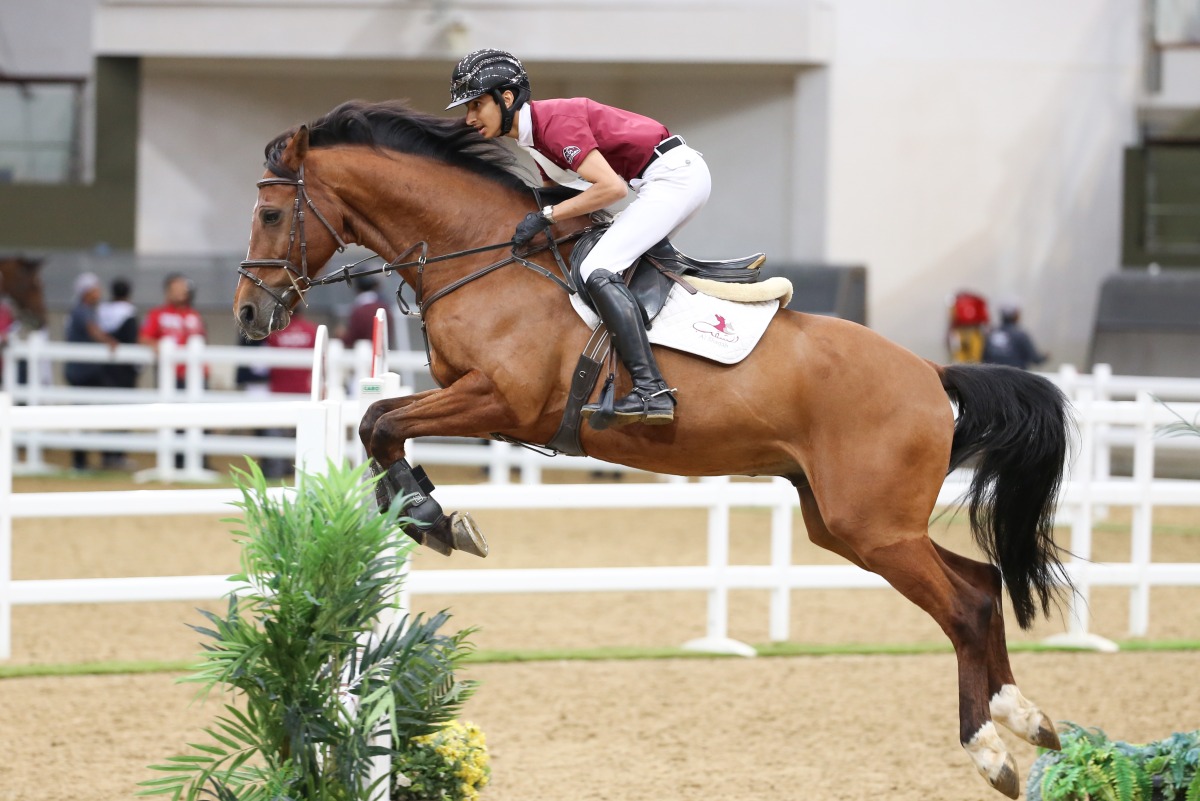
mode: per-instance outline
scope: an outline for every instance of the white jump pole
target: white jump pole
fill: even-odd
[[[373,326],[371,367],[369,377],[361,379],[359,385],[360,410],[364,412],[370,404],[378,400],[402,395],[399,375],[387,370],[388,333],[386,312],[382,308],[377,310]],[[363,642],[367,642],[406,615],[410,607],[410,596],[404,588],[409,570],[409,564],[406,558],[397,568],[397,577],[402,583],[400,591],[397,595],[395,606],[380,616],[375,625],[375,631],[364,636]],[[365,780],[368,787],[374,785],[369,801],[387,801],[390,793],[391,760],[386,756],[379,756],[372,759],[371,768]],[[375,745],[387,747],[391,746],[391,731],[384,729],[372,741]]]

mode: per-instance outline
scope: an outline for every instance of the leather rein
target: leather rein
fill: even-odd
[[[579,238],[583,230],[556,239],[546,230],[547,244],[537,246],[520,254],[512,240],[430,257],[428,242],[421,241],[409,247],[393,260],[377,268],[355,272],[350,271],[364,262],[381,257],[374,255],[340,268],[330,275],[318,278],[308,274],[305,208],[310,209],[338,244],[337,252],[344,252],[347,246],[337,231],[308,196],[304,179],[304,165],[301,164],[295,177],[279,175],[258,180],[257,186],[288,185],[296,188],[287,253],[280,259],[243,259],[238,268],[238,273],[273,298],[278,309],[287,312],[289,297],[293,292],[303,303],[305,293],[313,287],[342,282],[365,276],[389,273],[416,266],[417,274],[413,287],[416,312],[412,311],[402,295],[403,282],[395,292],[402,314],[421,317],[433,303],[471,282],[509,264],[517,263],[551,280],[569,294],[578,292],[558,246]],[[426,266],[511,246],[510,255],[470,273],[425,297],[423,281]],[[256,268],[276,268],[285,270],[291,285],[279,293],[248,270]],[[525,257],[551,250],[562,274],[562,278]],[[540,190],[531,187],[540,208],[541,203]],[[299,265],[291,259],[294,249],[299,253]],[[426,336],[426,350],[428,355],[429,344]]]

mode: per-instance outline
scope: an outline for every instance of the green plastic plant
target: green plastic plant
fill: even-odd
[[[399,582],[395,572],[407,549],[395,543],[402,522],[394,510],[380,515],[371,501],[374,489],[363,469],[331,468],[326,475],[302,475],[295,492],[269,493],[262,471],[251,461],[247,471],[234,471],[243,517],[235,534],[242,546],[242,569],[224,615],[202,612],[209,625],[192,627],[205,637],[201,662],[184,681],[202,684],[201,696],[216,688],[233,692],[235,699],[206,731],[210,742],[189,743],[190,751],[151,768],[167,775],[141,783],[141,795],[162,794],[191,801],[207,794],[221,801],[358,801],[369,798],[374,788],[365,786],[372,757],[395,757],[412,738],[435,733],[453,719],[475,684],[455,678],[455,669],[469,651],[468,630],[451,635],[439,634],[448,614],[403,619],[377,635],[371,633],[376,617],[393,606]]]
[[[1056,752],[1043,750],[1030,772],[1027,783],[1028,801],[1200,801],[1200,730],[1174,734],[1167,738],[1144,745],[1109,740],[1102,730],[1085,728],[1069,723],[1061,735],[1062,751]]]

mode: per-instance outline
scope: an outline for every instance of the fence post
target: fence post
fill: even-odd
[[[11,659],[11,641],[12,637],[11,618],[12,607],[11,598],[12,563],[12,486],[14,450],[11,395],[0,393],[0,661]]]
[[[50,337],[45,329],[30,332],[27,339],[28,349],[26,376],[26,406],[40,406],[42,399],[41,394],[43,367],[42,349]],[[42,431],[29,431],[26,438],[26,450],[23,468],[27,472],[45,472],[49,469],[43,458]]]
[[[1112,641],[1089,632],[1090,579],[1089,575],[1092,551],[1094,462],[1096,446],[1097,411],[1091,387],[1081,387],[1073,404],[1081,439],[1079,456],[1069,479],[1071,483],[1081,487],[1081,496],[1072,514],[1071,525],[1070,566],[1074,575],[1075,590],[1070,600],[1067,631],[1044,639],[1045,644],[1077,648],[1087,648],[1104,652],[1114,652],[1119,649]]]
[[[172,338],[162,338],[157,344],[157,386],[159,403],[173,403],[176,395],[177,367],[176,362],[177,344]],[[173,480],[176,474],[175,463],[174,430],[168,426],[157,430],[157,444],[156,467],[135,475],[135,480],[143,480],[150,477],[165,482]]]
[[[1155,425],[1155,404],[1150,393],[1140,391],[1137,395],[1139,421],[1136,430],[1133,464],[1133,480],[1137,489],[1138,501],[1132,510],[1131,531],[1131,559],[1137,578],[1130,592],[1130,612],[1129,635],[1142,638],[1147,635],[1149,618],[1149,593],[1148,566],[1151,560],[1153,503],[1151,494],[1154,477]]]
[[[203,336],[195,334],[188,338],[184,351],[185,371],[185,403],[203,403],[205,377],[204,351],[206,342]],[[184,471],[189,480],[202,481],[210,478],[203,465],[202,448],[203,429],[197,427],[190,427],[185,430]]]
[[[771,591],[769,622],[769,639],[773,642],[782,642],[788,640],[790,635],[790,605],[791,589],[788,580],[788,571],[792,561],[793,513],[792,502],[780,502],[771,509],[771,564],[777,574],[778,584]],[[774,483],[791,487],[784,479],[775,479]]]
[[[681,647],[687,650],[752,657],[758,655],[753,647],[728,637],[728,588],[726,578],[726,570],[729,564],[729,536],[731,507],[728,501],[722,498],[718,488],[714,487],[716,498],[708,507],[707,545],[708,551],[708,565],[714,573],[714,584],[708,591],[706,636],[686,642]],[[728,484],[730,480],[727,476],[701,479],[702,483]]]
[[[489,444],[489,461],[488,466],[490,484],[509,484],[512,461],[512,444],[498,440],[492,440]]]
[[[1103,421],[1097,421],[1093,434],[1096,439],[1096,449],[1094,453],[1093,480],[1103,482],[1110,480],[1111,476],[1112,450],[1111,439],[1112,425]],[[1111,365],[1103,363],[1093,365],[1092,372],[1094,397],[1098,402],[1112,401],[1112,370]],[[1105,520],[1109,514],[1109,506],[1101,504],[1096,506],[1093,510],[1094,519]]]

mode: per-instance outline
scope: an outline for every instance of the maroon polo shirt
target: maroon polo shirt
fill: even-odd
[[[599,150],[616,173],[628,181],[635,179],[650,161],[654,147],[671,135],[667,128],[653,119],[631,112],[598,103],[586,98],[530,100],[530,109],[533,126],[533,141],[535,149],[561,168],[575,171],[592,150]]]

